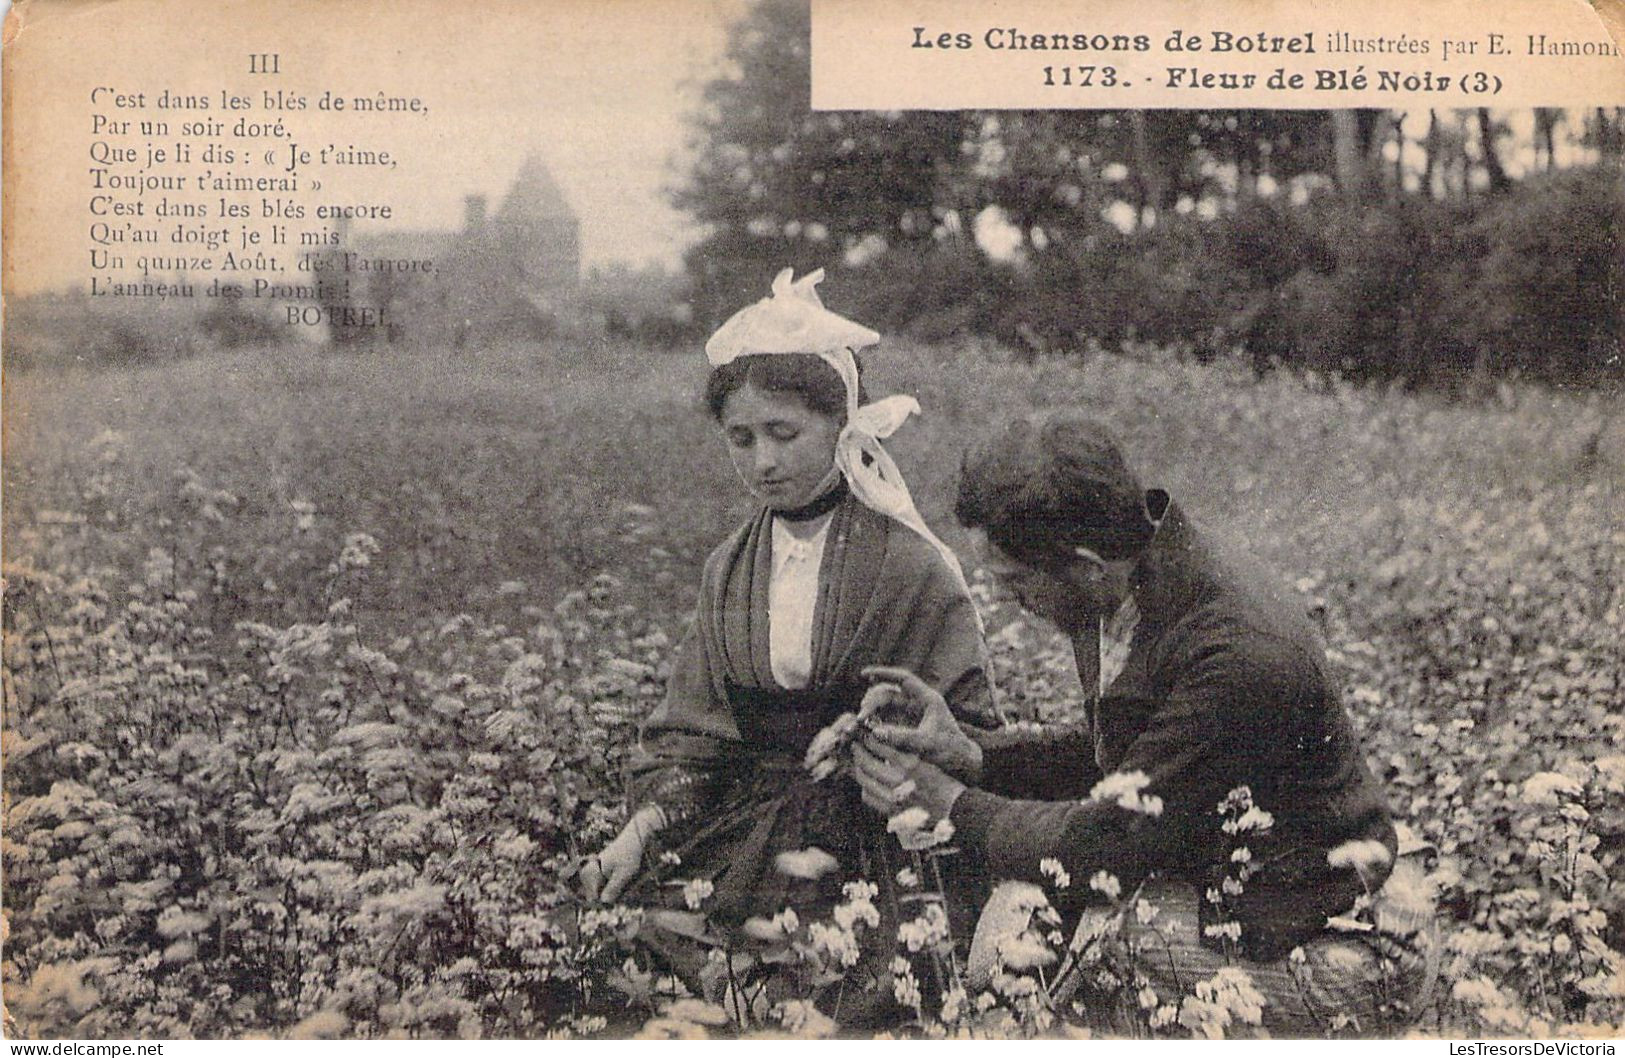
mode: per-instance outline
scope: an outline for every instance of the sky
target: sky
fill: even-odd
[[[719,68],[728,25],[745,0],[478,0],[456,5],[420,0],[232,0],[205,6],[155,0],[70,0],[26,24],[8,50],[5,119],[16,142],[7,159],[7,221],[13,237],[7,277],[17,292],[59,287],[86,274],[86,235],[95,87],[147,91],[149,117],[154,94],[276,87],[307,96],[312,109],[289,117],[299,144],[364,143],[390,148],[401,158],[393,173],[335,172],[328,186],[337,200],[392,203],[396,229],[451,229],[461,224],[464,195],[483,192],[495,209],[528,153],[540,152],[580,219],[584,266],[613,261],[675,264],[694,233],[666,199],[688,136],[684,119],[697,103],[700,84]],[[355,120],[313,111],[322,91],[351,95],[379,91],[420,96],[430,108],[426,117],[389,119],[365,131]],[[249,78],[246,55],[249,51],[280,54],[277,78]],[[238,140],[262,147],[287,148],[278,140]]]

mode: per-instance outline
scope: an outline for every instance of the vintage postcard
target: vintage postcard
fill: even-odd
[[[0,990],[7,1041],[838,1038],[1312,1039],[1561,1040],[1548,1054],[1611,1054],[1625,1023],[1625,360],[1625,21],[1618,6],[1570,0],[1334,6],[1306,1],[466,0],[18,0],[4,20],[3,624]]]

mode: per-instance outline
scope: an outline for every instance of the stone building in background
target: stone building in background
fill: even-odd
[[[580,283],[579,221],[540,156],[529,156],[500,206],[492,213],[483,194],[466,196],[463,229],[455,232],[396,231],[346,232],[330,258],[336,266],[330,273],[351,281],[347,303],[353,307],[381,310],[384,327],[332,328],[335,343],[382,337],[392,344],[462,349],[472,342],[543,338],[573,313]],[[433,262],[427,270],[408,263]]]

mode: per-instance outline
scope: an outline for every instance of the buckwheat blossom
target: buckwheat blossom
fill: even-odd
[[[1233,835],[1255,831],[1262,832],[1269,830],[1273,825],[1273,815],[1254,806],[1249,808],[1237,818],[1225,821],[1220,827],[1226,834]]]
[[[1090,889],[1101,893],[1111,900],[1115,900],[1121,895],[1121,885],[1118,879],[1112,874],[1104,870],[1100,870],[1090,877],[1089,884]]]
[[[872,928],[879,925],[879,914],[872,901],[874,894],[868,890],[875,888],[869,883],[852,883],[848,883],[847,892],[849,899],[833,908],[832,916],[837,925],[843,930],[852,930],[860,922]]]
[[[859,947],[855,936],[849,927],[835,926],[815,921],[809,927],[809,938],[815,949],[833,958],[843,967],[855,966],[860,956]]]
[[[1136,920],[1142,925],[1149,925],[1155,919],[1159,912],[1158,908],[1144,898],[1137,900],[1135,907]]]
[[[896,835],[900,846],[907,851],[922,851],[945,843],[951,839],[955,829],[947,817],[940,818],[932,828],[925,829],[929,816],[923,808],[916,806],[892,816],[888,821],[887,830]]]
[[[998,951],[1000,961],[1005,968],[1012,970],[1028,970],[1053,965],[1057,960],[1056,954],[1038,937],[1029,932],[1013,937],[1006,938],[999,944]]]
[[[821,1011],[808,999],[787,1000],[777,1006],[776,1011],[782,1025],[791,1033],[806,1038],[828,1038],[834,1035],[838,1025]]]
[[[345,538],[338,562],[339,568],[364,568],[370,566],[371,557],[379,552],[380,548],[375,538],[365,532],[349,533]]]
[[[1195,1033],[1214,1039],[1223,1038],[1225,1028],[1238,1021],[1250,1025],[1261,1025],[1263,1007],[1267,1001],[1254,985],[1250,976],[1239,967],[1223,967],[1211,978],[1196,982],[1193,995],[1185,997],[1180,1006],[1178,1022]]]
[[[709,879],[692,879],[683,884],[683,895],[686,906],[691,910],[698,910],[714,891],[714,884]]]
[[[720,1026],[728,1024],[729,1020],[727,1013],[723,1008],[715,1004],[692,998],[683,998],[669,1003],[662,1012],[665,1017],[701,1025]]]
[[[1593,764],[1607,791],[1614,793],[1625,793],[1625,754],[1615,754],[1597,759]]]
[[[918,982],[914,975],[912,965],[905,959],[898,957],[891,962],[894,996],[900,1005],[912,1008],[918,1011],[923,1001]]]
[[[744,933],[753,939],[767,943],[779,942],[785,939],[799,928],[799,919],[794,909],[787,908],[769,919],[759,916],[754,916],[746,920],[743,925]]]
[[[1162,798],[1152,795],[1143,795],[1141,791],[1149,784],[1149,778],[1144,772],[1136,770],[1131,772],[1115,772],[1105,777],[1091,789],[1088,800],[1114,803],[1126,810],[1155,817],[1160,815],[1163,809]]]
[[[1549,771],[1537,773],[1529,777],[1522,786],[1521,799],[1525,804],[1544,807],[1556,807],[1559,803],[1559,795],[1567,797],[1579,797],[1583,791],[1583,786],[1576,780],[1564,774]]]
[[[1050,879],[1057,889],[1067,889],[1070,885],[1071,877],[1057,858],[1043,858],[1039,865],[1041,873]]]
[[[844,883],[842,888],[843,896],[850,901],[872,901],[874,897],[878,895],[879,889],[876,884],[865,880],[861,879]]]
[[[902,811],[890,817],[887,823],[887,831],[894,834],[899,834],[906,830],[911,831],[918,831],[925,827],[929,819],[929,814],[923,807],[913,806]]]
[[[837,867],[837,858],[820,848],[813,846],[805,849],[781,852],[775,858],[775,866],[778,872],[789,877],[804,880],[816,880]]]
[[[948,925],[946,915],[942,907],[933,903],[925,906],[921,915],[899,925],[897,935],[899,941],[911,952],[919,952],[948,938]]]
[[[920,875],[911,867],[904,867],[896,873],[896,881],[900,887],[909,889],[918,888],[921,884]]]
[[[858,728],[858,716],[854,713],[843,713],[814,736],[804,757],[804,766],[812,775],[814,781],[820,781],[839,769],[843,758],[842,751],[855,738]]]

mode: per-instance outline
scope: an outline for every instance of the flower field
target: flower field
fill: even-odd
[[[623,348],[500,349],[464,359],[330,356],[269,350],[114,371],[7,374],[5,393],[3,981],[7,1035],[35,1037],[501,1037],[842,1032],[834,997],[874,916],[872,884],[851,878],[829,922],[784,914],[746,928],[791,991],[730,988],[719,1002],[684,995],[630,944],[635,910],[581,907],[574,867],[624,820],[618,769],[640,718],[657,702],[708,551],[750,508],[699,405],[702,358]],[[1625,432],[1621,397],[1509,386],[1473,404],[1144,355],[1017,363],[990,348],[882,347],[872,360],[871,391],[915,393],[926,411],[890,443],[929,520],[953,547],[967,543],[947,514],[959,450],[995,409],[1081,403],[1112,423],[1146,483],[1166,486],[1204,528],[1261,562],[1320,624],[1371,762],[1418,847],[1412,903],[1438,900],[1443,951],[1426,1004],[1373,1025],[1325,1017],[1326,1033],[1617,1036],[1625,1022]],[[1143,894],[1046,866],[1051,888],[1089,886],[1100,899],[1080,924],[1059,921],[1043,889],[1016,894],[1008,934],[962,964],[934,890],[941,833],[906,868],[920,911],[901,928],[892,981],[900,1034],[1247,1034],[1258,1024],[1260,996],[1238,966],[1171,996],[1149,990],[1120,959],[1158,917]],[[998,604],[979,575],[999,693],[1013,714],[1040,722],[1068,716],[1079,697],[1066,644]],[[1234,885],[1246,885],[1245,833],[1269,820],[1240,790],[1213,818],[1239,837]],[[1346,925],[1353,932],[1383,928],[1384,907],[1364,906]],[[820,869],[813,849],[782,869]]]

